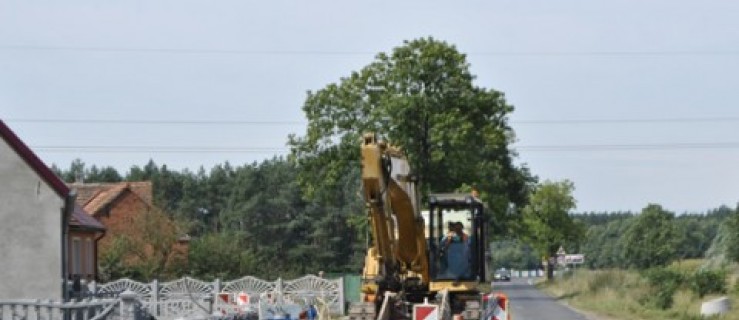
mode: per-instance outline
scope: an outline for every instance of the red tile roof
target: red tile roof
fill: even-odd
[[[152,205],[153,192],[152,185],[151,181],[141,181],[137,182],[128,182],[131,191],[135,193],[143,200],[148,204]]]
[[[141,182],[100,183],[77,183],[69,184],[69,187],[77,190],[78,194],[77,203],[82,206],[90,214],[95,215],[109,204],[114,201],[126,191],[130,191],[140,198],[148,205],[151,205],[152,193],[152,185],[150,181],[143,181]]]
[[[89,202],[95,197],[102,191],[100,188],[97,188],[97,184],[83,184],[76,183],[67,185],[70,189],[74,189],[77,191],[77,195],[76,202],[83,206]]]

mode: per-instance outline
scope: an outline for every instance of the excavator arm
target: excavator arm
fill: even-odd
[[[365,260],[364,279],[374,279],[363,287],[363,294],[374,296],[382,296],[385,291],[398,291],[411,282],[415,285],[429,285],[429,270],[423,220],[420,214],[416,186],[407,159],[400,150],[377,141],[374,134],[365,134],[361,148],[362,162],[361,173],[364,192],[364,199],[367,207],[373,242]]]

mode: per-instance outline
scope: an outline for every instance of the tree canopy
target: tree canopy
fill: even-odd
[[[389,53],[379,53],[373,62],[346,77],[315,92],[309,92],[303,108],[308,121],[307,130],[303,136],[292,135],[289,139],[293,158],[302,169],[299,175],[299,181],[309,199],[331,199],[342,177],[353,168],[359,168],[359,145],[362,134],[366,132],[376,132],[393,144],[403,148],[419,180],[422,193],[452,191],[465,184],[477,187],[495,212],[505,212],[510,203],[524,205],[527,195],[527,185],[534,180],[525,167],[518,167],[512,162],[515,154],[509,147],[515,134],[508,124],[508,116],[513,110],[500,91],[475,86],[466,57],[453,46],[430,37],[406,42]]]
[[[665,210],[660,206],[652,203],[642,210],[642,213],[635,218],[624,234],[624,250],[623,252],[625,260],[629,262],[629,266],[640,268],[647,268],[666,265],[676,258],[677,243],[676,230],[673,222],[674,214]]]
[[[547,257],[554,257],[558,248],[578,243],[584,235],[584,227],[570,216],[571,211],[576,207],[576,202],[572,194],[574,190],[574,184],[567,180],[558,182],[546,181],[538,185],[531,196],[529,204],[523,210],[523,222],[527,232],[526,234],[533,246],[543,255]],[[576,248],[568,248],[571,250]]]

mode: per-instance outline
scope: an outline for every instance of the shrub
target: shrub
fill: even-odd
[[[693,274],[690,280],[690,289],[701,298],[710,293],[726,293],[726,274],[722,271],[700,270]]]
[[[675,292],[684,281],[684,276],[679,272],[666,268],[652,268],[643,273],[643,275],[647,280],[652,290],[652,294],[644,299],[644,301],[652,304],[656,307],[663,310],[671,308],[673,303],[673,297]]]

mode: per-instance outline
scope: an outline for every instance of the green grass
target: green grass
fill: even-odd
[[[701,319],[699,315],[701,303],[722,295],[709,295],[701,299],[685,285],[680,287],[673,296],[673,306],[666,310],[661,310],[646,302],[654,294],[647,281],[637,271],[625,270],[578,270],[574,273],[557,278],[552,283],[541,283],[539,287],[554,297],[578,309],[603,316],[610,319],[643,319],[647,320],[658,319]],[[739,277],[739,267],[734,267],[729,270],[727,295],[731,299],[732,311],[728,314],[716,319],[727,320],[739,320],[739,289],[734,285]],[[685,261],[669,267],[681,273],[692,273],[700,267],[701,263],[694,261]]]

